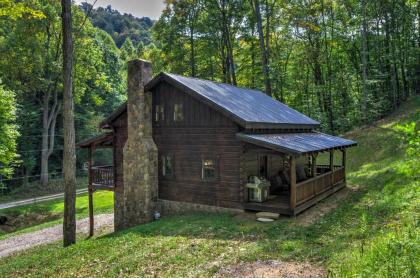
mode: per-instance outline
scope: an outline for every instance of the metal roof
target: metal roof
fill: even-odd
[[[190,94],[194,94],[200,97],[215,108],[230,116],[240,124],[247,128],[313,128],[319,126],[319,122],[316,121],[259,91],[251,89],[237,87],[229,84],[212,82],[212,81],[181,76],[169,73],[162,73],[146,85],[146,89],[151,89],[163,79],[171,84],[188,90]]]
[[[339,149],[358,145],[355,141],[350,140],[317,132],[310,132],[308,133],[294,133],[272,134],[253,134],[237,133],[237,138],[243,141],[283,152],[295,154],[301,154],[325,151],[335,149]]]

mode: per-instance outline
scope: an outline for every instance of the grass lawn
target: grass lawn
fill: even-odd
[[[3,215],[9,218],[11,223],[11,227],[7,227],[8,232],[0,230],[0,240],[20,233],[28,232],[62,223],[63,212],[64,208],[64,202],[61,200],[55,200],[13,208],[0,210],[0,215]],[[113,213],[113,193],[106,191],[99,191],[94,194],[94,210],[95,214],[102,213]],[[76,211],[78,219],[83,218],[88,216],[88,194],[77,196],[76,203]]]
[[[420,98],[415,98],[389,119],[378,122],[376,126],[357,130],[345,135],[358,141],[359,146],[350,150],[348,156],[348,185],[356,191],[337,207],[309,225],[300,225],[293,219],[284,218],[278,221],[264,224],[227,214],[197,213],[169,217],[121,232],[86,240],[80,240],[76,245],[63,249],[60,243],[34,248],[30,251],[0,260],[0,276],[9,277],[33,276],[90,277],[138,276],[181,277],[212,276],[223,266],[240,262],[275,259],[310,262],[323,265],[331,276],[358,277],[420,277],[420,233],[419,224],[420,202],[419,165],[418,157],[406,155],[405,148],[396,125],[414,121],[420,124]]]

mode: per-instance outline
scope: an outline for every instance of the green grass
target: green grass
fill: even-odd
[[[66,277],[79,276],[83,277],[100,276],[110,277],[121,276],[193,277],[211,276],[224,266],[242,261],[277,259],[310,262],[323,265],[331,276],[348,277],[419,277],[420,246],[419,215],[420,211],[419,162],[416,156],[407,156],[396,125],[414,121],[420,123],[420,98],[415,98],[401,108],[398,113],[372,127],[361,128],[345,135],[358,141],[359,146],[350,150],[348,156],[348,185],[356,191],[336,208],[308,226],[298,225],[294,219],[285,218],[270,224],[264,224],[227,214],[193,213],[165,218],[121,232],[86,240],[80,240],[76,245],[63,249],[59,243],[35,248],[28,252],[0,260],[0,276],[55,276]]]
[[[62,199],[58,200],[55,200],[7,209],[0,210],[0,215],[3,215],[9,218],[12,223],[12,230],[7,233],[0,231],[0,240],[14,235],[37,230],[47,227],[62,223],[64,204]],[[100,191],[95,193],[94,194],[94,214],[105,213],[113,213],[113,192]],[[83,218],[88,216],[88,198],[87,194],[77,196],[76,203],[76,213],[78,219]]]

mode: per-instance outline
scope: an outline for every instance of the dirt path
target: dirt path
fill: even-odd
[[[9,255],[12,253],[24,250],[40,245],[54,242],[60,240],[62,237],[62,224],[47,228],[37,231],[23,234],[8,238],[4,240],[0,241],[0,257],[4,257]],[[113,214],[101,214],[96,216],[95,217],[95,230],[101,229],[106,227],[110,227],[110,229],[113,229]],[[89,227],[89,222],[88,218],[77,220],[77,233],[87,234]]]
[[[221,269],[221,271],[214,277],[221,278],[269,278],[322,278],[326,277],[324,270],[321,266],[316,266],[306,262],[293,262],[271,261],[259,261],[251,263],[240,263],[236,265]]]

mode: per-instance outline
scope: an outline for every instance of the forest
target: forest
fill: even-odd
[[[412,95],[420,94],[420,2],[413,0],[322,0],[318,1],[278,0],[165,0],[166,7],[157,21],[120,13],[111,7],[101,8],[86,3],[73,7],[74,66],[73,81],[75,108],[76,142],[98,134],[98,123],[126,99],[126,62],[138,57],[152,61],[155,74],[164,71],[258,89],[321,122],[321,129],[332,134],[339,134],[357,126],[366,125],[391,113]],[[16,187],[24,187],[35,181],[45,188],[53,180],[61,177],[63,152],[62,99],[63,84],[62,61],[61,7],[58,0],[0,0],[0,9],[0,181],[2,192],[6,194]],[[77,150],[77,175],[86,176],[84,165],[87,154]]]

